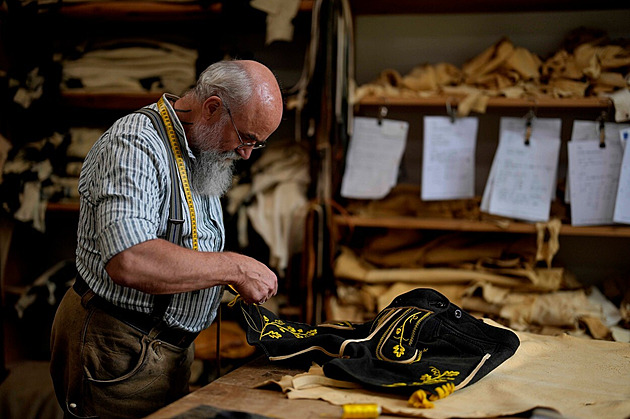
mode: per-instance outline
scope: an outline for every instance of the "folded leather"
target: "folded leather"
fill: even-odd
[[[342,322],[328,322],[313,326],[303,323],[283,320],[262,306],[240,303],[240,313],[244,322],[248,342],[261,348],[271,361],[278,361],[304,367],[314,362],[322,366],[326,376],[334,379],[357,382],[367,387],[410,394],[419,389],[435,394],[445,384],[453,384],[456,390],[479,380],[514,354],[520,344],[517,336],[510,330],[489,325],[465,312],[437,291],[425,288],[418,288],[397,297],[371,321],[363,323]]]

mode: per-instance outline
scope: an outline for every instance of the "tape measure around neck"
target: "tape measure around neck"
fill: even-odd
[[[196,224],[196,215],[194,207],[190,185],[188,179],[187,172],[183,157],[182,151],[178,140],[169,114],[163,98],[162,96],[157,103],[158,109],[167,132],[168,137],[182,183],[185,196],[190,215],[191,221],[192,246],[193,250],[198,250],[198,238]]]

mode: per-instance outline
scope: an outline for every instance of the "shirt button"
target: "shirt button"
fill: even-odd
[[[77,404],[75,403],[70,403],[69,406],[71,409],[75,409],[77,408]]]

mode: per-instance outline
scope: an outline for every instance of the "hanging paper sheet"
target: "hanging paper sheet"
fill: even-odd
[[[341,196],[348,198],[363,199],[379,199],[384,197],[388,194],[392,187],[396,185],[400,163],[406,144],[409,122],[363,117],[355,117],[353,135],[349,143],[346,161],[346,165],[341,187]]]
[[[478,119],[474,117],[458,118],[453,120],[449,117],[437,116],[425,116],[424,121],[424,131],[421,200],[440,200],[472,198],[474,194],[475,174],[475,155]]]
[[[536,119],[532,122],[530,134],[526,138],[526,128],[524,118],[501,118],[499,144],[491,168],[482,199],[481,210],[492,214],[530,221],[548,221],[551,201],[555,192],[558,159],[561,141],[560,142],[561,119]]]

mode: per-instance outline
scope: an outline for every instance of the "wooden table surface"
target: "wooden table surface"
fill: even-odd
[[[273,418],[303,419],[342,418],[342,408],[320,400],[290,400],[278,388],[253,388],[267,380],[278,380],[285,375],[293,375],[304,372],[304,370],[289,369],[270,362],[263,356],[235,370],[148,416],[147,419],[168,418],[181,417],[200,418],[204,417],[202,412],[197,413],[192,409],[201,409],[206,406],[232,411],[248,412]],[[382,415],[379,418],[395,418],[394,416]]]

